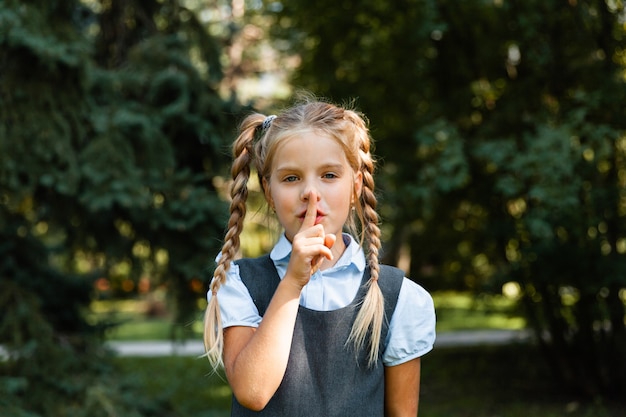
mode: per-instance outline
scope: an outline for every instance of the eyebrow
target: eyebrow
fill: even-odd
[[[329,170],[339,171],[343,172],[344,168],[344,165],[339,163],[330,163],[322,165],[317,169],[322,171]],[[298,171],[301,169],[295,165],[291,166],[286,164],[285,166],[277,167],[275,172],[281,172]]]

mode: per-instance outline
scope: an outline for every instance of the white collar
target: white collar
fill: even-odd
[[[363,271],[365,267],[365,258],[364,253],[360,245],[359,246],[349,233],[343,233],[342,236],[346,245],[346,249],[336,263],[332,268],[333,269],[354,265],[358,271]],[[283,233],[278,241],[270,253],[270,257],[275,264],[288,263],[292,249],[292,244]]]

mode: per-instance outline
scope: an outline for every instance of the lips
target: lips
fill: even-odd
[[[323,219],[323,218],[326,214],[320,211],[317,211],[315,222],[314,224],[316,225],[320,223]],[[306,215],[306,209],[305,211],[301,213],[298,217],[299,217],[300,221],[304,221],[304,219]]]

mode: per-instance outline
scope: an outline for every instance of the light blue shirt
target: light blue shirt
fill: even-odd
[[[426,290],[408,278],[404,278],[396,308],[391,318],[386,342],[387,347],[383,353],[383,363],[387,366],[398,365],[425,354],[432,349],[435,339],[435,312],[432,298]],[[366,263],[362,248],[347,234],[342,234],[347,248],[332,268],[316,271],[301,292],[300,305],[313,310],[328,311],[345,307],[353,301],[361,282]],[[218,294],[223,327],[238,326],[257,327],[262,319],[246,287],[240,278],[238,265],[231,263],[225,284],[220,287]],[[291,244],[283,234],[269,255],[272,260],[281,280],[285,275],[292,248]],[[208,300],[212,295],[209,290]]]

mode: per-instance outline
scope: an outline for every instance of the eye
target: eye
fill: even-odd
[[[322,178],[327,179],[339,178],[338,177],[338,175],[332,172],[327,173],[323,174]]]
[[[283,182],[292,182],[297,181],[298,177],[294,175],[289,175],[283,178]]]

